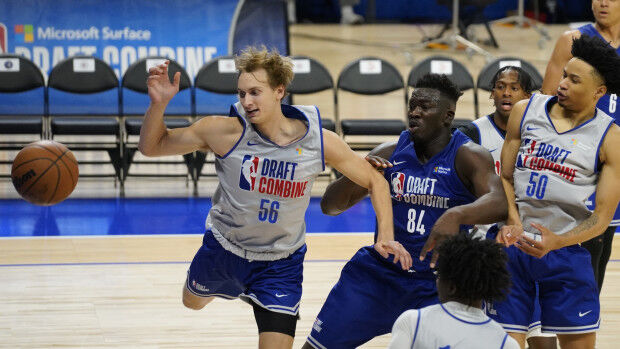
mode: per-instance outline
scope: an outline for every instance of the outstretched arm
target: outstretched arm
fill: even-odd
[[[206,117],[188,127],[173,129],[167,129],[163,120],[164,112],[169,102],[179,90],[180,72],[175,73],[172,83],[168,78],[168,60],[165,63],[149,69],[149,76],[147,82],[150,104],[145,114],[143,124],[140,131],[139,150],[146,156],[180,155],[198,150],[205,151],[213,150],[216,154],[223,155],[232,147],[242,131],[242,126],[235,118],[221,117]]]
[[[346,176],[343,176],[332,182],[327,188],[321,200],[321,206],[323,213],[330,215],[338,215],[354,205],[368,195],[368,189],[355,183]],[[385,159],[390,158],[396,146],[396,142],[389,142],[380,145],[375,148],[369,153],[369,157],[376,156]]]
[[[394,254],[394,263],[400,261],[403,269],[406,270],[410,268],[412,264],[411,256],[398,242],[394,241],[394,230],[392,206],[389,187],[383,176],[377,171],[365,160],[357,154],[339,137],[334,133],[330,131],[324,130],[323,135],[325,159],[330,165],[347,177],[354,183],[361,187],[366,188],[370,196],[377,218],[377,241],[374,248],[385,258],[390,254]]]
[[[441,244],[445,239],[458,233],[460,225],[487,224],[505,220],[507,213],[507,204],[505,195],[498,176],[495,173],[492,156],[487,150],[476,144],[470,142],[459,149],[456,156],[455,163],[457,173],[465,185],[478,199],[471,203],[454,207],[446,211],[435,223],[420,255],[422,261],[428,252]],[[438,255],[434,252],[430,267],[434,267]]]
[[[572,57],[571,51],[573,38],[578,38],[581,34],[577,29],[572,31],[567,31],[559,38],[546,68],[545,74],[541,90],[543,94],[555,95],[560,81],[562,77],[564,67],[566,64]]]

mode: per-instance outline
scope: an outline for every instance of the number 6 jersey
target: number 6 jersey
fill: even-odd
[[[600,168],[599,157],[599,149],[606,134],[613,122],[612,118],[597,108],[594,117],[572,129],[561,133],[557,132],[549,116],[549,111],[558,98],[545,95],[533,94],[525,111],[520,125],[521,143],[517,156],[514,172],[514,183],[516,202],[524,229],[535,234],[541,234],[530,225],[534,222],[546,227],[556,234],[563,234],[572,229],[589,217],[590,212],[585,204],[596,188]]]
[[[324,163],[320,116],[317,108],[313,106],[296,106],[282,105],[282,113],[289,118],[294,118],[304,121],[308,127],[307,132],[302,138],[286,146],[278,146],[259,133],[246,117],[245,112],[239,102],[231,107],[230,117],[238,117],[244,128],[243,133],[233,148],[225,156],[216,156],[215,167],[220,182],[213,198],[213,205],[206,220],[206,228],[212,230],[216,239],[227,250],[246,259],[267,261],[285,258],[305,244],[305,212],[309,203],[311,189],[316,178],[325,168]]]

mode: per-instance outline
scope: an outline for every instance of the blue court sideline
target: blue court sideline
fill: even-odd
[[[211,205],[211,200],[207,198],[113,198],[109,199],[69,199],[52,207],[39,207],[18,199],[0,200],[0,237],[118,235],[171,234],[203,234],[205,217]],[[346,212],[336,217],[325,216],[320,209],[320,198],[312,198],[306,214],[307,231],[313,233],[352,232],[373,232],[375,227],[375,216],[369,199],[367,198]]]

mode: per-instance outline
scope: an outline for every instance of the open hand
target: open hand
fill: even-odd
[[[168,70],[169,60],[166,60],[164,63],[149,69],[149,75],[147,79],[148,93],[152,103],[156,104],[165,103],[167,104],[179,90],[180,79],[181,73],[179,72],[175,73],[173,80],[173,82],[171,82],[168,76]]]
[[[399,242],[391,240],[392,241],[379,241],[375,243],[374,248],[383,258],[388,258],[390,253],[394,255],[393,263],[397,263],[400,261],[401,266],[403,270],[407,270],[411,268],[412,264],[412,259],[409,253]]]

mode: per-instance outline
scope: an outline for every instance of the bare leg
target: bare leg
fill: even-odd
[[[521,349],[524,349],[525,347],[526,334],[524,333],[508,332],[509,335],[516,340],[519,345]]]
[[[530,349],[557,349],[557,342],[556,337],[547,337],[538,336],[534,337],[531,337],[527,339],[527,343],[528,343]]]
[[[185,307],[195,310],[200,310],[214,299],[214,297],[200,297],[190,292],[187,288],[187,281],[183,288],[182,300]]]
[[[569,334],[557,335],[562,349],[594,349],[595,345],[596,337],[596,332],[589,332],[591,333],[579,334]]]
[[[259,349],[288,349],[292,348],[294,338],[288,335],[282,333],[274,332],[263,332],[259,334]]]

